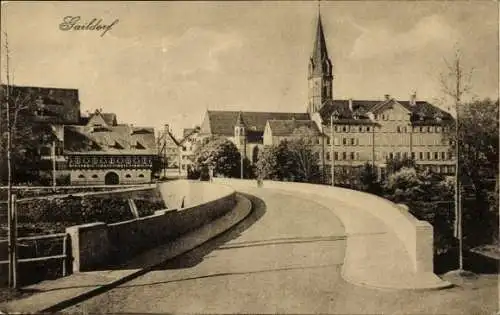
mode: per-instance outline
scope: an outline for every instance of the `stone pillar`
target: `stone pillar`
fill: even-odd
[[[66,228],[66,233],[70,235],[71,250],[73,261],[72,265],[73,272],[77,272],[90,270],[107,262],[108,256],[110,249],[110,245],[108,237],[107,224],[100,222],[74,226]]]

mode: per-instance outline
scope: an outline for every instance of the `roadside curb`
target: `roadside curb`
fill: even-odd
[[[28,312],[24,310],[16,311],[9,309],[6,313],[52,313],[57,312],[110,290],[122,284],[147,273],[156,267],[161,265],[168,261],[186,253],[198,247],[222,234],[238,224],[249,216],[252,212],[252,204],[250,200],[241,194],[237,193],[237,202],[233,208],[224,215],[197,229],[183,235],[169,244],[174,244],[178,242],[189,244],[189,238],[195,239],[194,243],[173,253],[167,254],[156,262],[134,271],[110,282],[90,289],[84,292],[56,303],[48,307]],[[0,309],[0,313],[6,311]],[[143,255],[149,251],[146,251]]]

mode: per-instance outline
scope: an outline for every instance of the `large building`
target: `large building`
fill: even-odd
[[[255,164],[259,151],[266,145],[273,145],[286,138],[292,137],[298,128],[307,128],[314,133],[310,142],[320,158],[321,167],[326,171],[334,163],[336,172],[347,172],[354,167],[358,167],[368,162],[376,166],[382,177],[388,159],[413,158],[417,165],[427,168],[439,173],[454,173],[453,158],[449,152],[449,144],[445,133],[453,121],[452,115],[425,101],[419,100],[413,92],[408,100],[398,100],[387,94],[379,100],[335,99],[333,87],[333,65],[329,56],[320,13],[318,14],[317,25],[313,48],[308,67],[308,100],[305,113],[290,113],[235,111],[207,111],[201,126],[200,136],[220,135],[231,139],[243,155]]]
[[[147,127],[138,127],[130,125],[117,123],[116,115],[97,111],[87,119],[85,124],[79,125],[63,125],[64,154],[67,160],[67,170],[69,171],[71,183],[77,185],[130,184],[147,183],[151,181],[151,173],[153,160],[157,155],[155,141],[154,129]]]
[[[81,117],[78,89],[24,86],[10,86],[7,94],[7,85],[0,85],[1,100],[9,95],[12,105],[23,109],[19,114],[19,118],[30,117],[30,124],[42,126],[31,131],[42,132],[37,150],[42,162],[34,167],[40,172],[42,177],[61,178],[69,176],[71,184],[131,184],[150,182],[153,157],[157,156],[154,133],[153,128],[118,124],[116,115],[112,113],[104,113],[97,111],[87,117]]]

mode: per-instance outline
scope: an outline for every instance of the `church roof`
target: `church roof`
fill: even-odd
[[[268,123],[271,130],[272,136],[288,136],[292,134],[296,130],[300,128],[307,128],[311,130],[315,135],[319,135],[320,131],[317,126],[315,122],[311,120],[297,120],[294,119],[290,120],[269,120]]]
[[[268,120],[289,120],[294,118],[298,120],[307,120],[310,118],[308,113],[272,112],[230,111],[207,111],[206,119],[208,119],[208,126],[202,126],[201,133],[209,134],[230,136],[234,135],[234,129],[240,112],[246,127],[247,133],[252,132],[263,133],[266,124]]]

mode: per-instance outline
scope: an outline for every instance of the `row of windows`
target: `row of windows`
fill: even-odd
[[[451,152],[418,152],[418,160],[452,160],[453,156]],[[407,152],[382,152],[382,159],[405,159],[410,158],[417,160],[416,152],[411,152],[411,155]],[[334,159],[337,160],[354,160],[359,160],[359,152],[334,152]],[[326,151],[326,158],[329,162],[331,159],[331,153]],[[380,159],[378,153],[377,151],[377,159]]]
[[[339,126],[334,126],[334,131],[337,132],[370,132],[375,130],[370,126],[361,126],[337,125]]]
[[[84,174],[79,174],[78,177],[79,179],[83,179],[86,178]],[[100,177],[96,174],[94,174],[90,177],[94,179],[96,179]],[[131,174],[127,174],[126,173],[125,178],[131,178],[132,176]],[[140,178],[144,178],[144,175],[143,174],[139,174],[138,177]]]
[[[435,132],[437,133],[446,132],[450,131],[448,127],[434,126],[427,126],[413,127],[413,128],[405,126],[397,126],[396,131],[399,133],[406,133],[410,131],[412,131],[415,133],[419,132],[422,133],[431,133]]]
[[[399,133],[413,132],[416,133],[420,132],[421,133],[430,133],[437,132],[435,133],[448,132],[450,127],[434,126],[422,126],[418,127],[404,126],[397,126],[395,130]],[[334,131],[337,132],[361,132],[359,133],[376,131],[377,127],[365,126],[359,126],[339,125],[334,127]]]
[[[141,157],[137,156],[131,157],[79,157],[77,156],[70,159],[70,162],[77,164],[91,164],[95,165],[102,164],[132,164],[147,163],[145,164],[151,163],[151,157],[147,157],[145,156]]]
[[[337,160],[359,160],[360,158],[359,152],[334,152],[334,159]],[[326,158],[329,162],[331,159],[331,154],[332,153],[328,152],[326,154]]]

